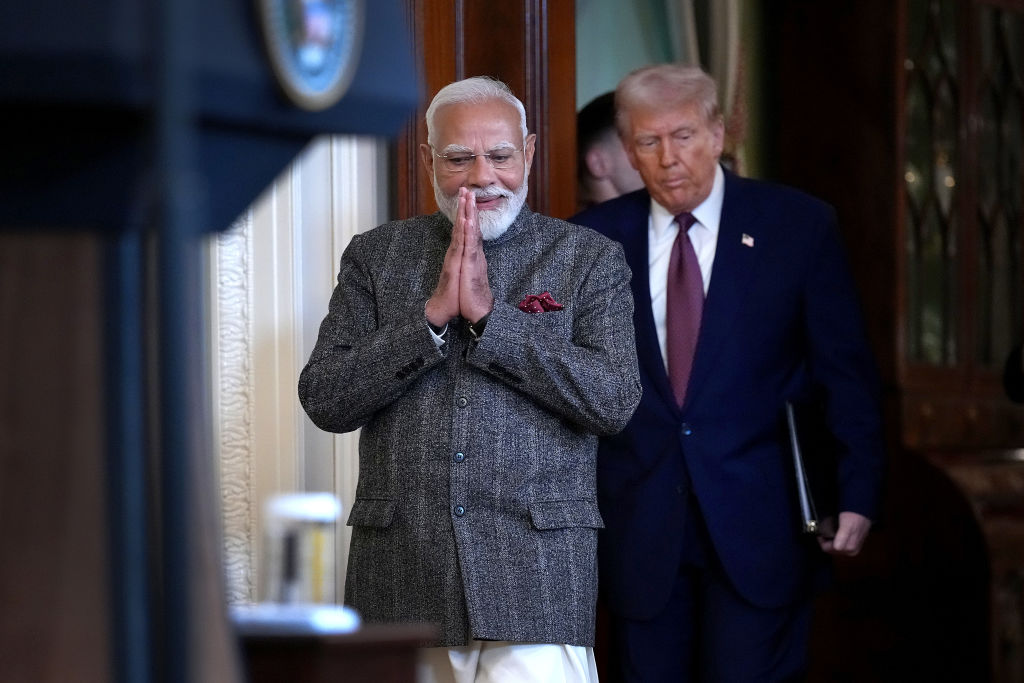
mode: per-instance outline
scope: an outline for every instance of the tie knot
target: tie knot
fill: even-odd
[[[677,215],[675,218],[679,226],[682,233],[686,233],[692,225],[697,222],[692,213],[686,212]]]

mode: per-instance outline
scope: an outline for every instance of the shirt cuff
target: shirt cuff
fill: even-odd
[[[428,322],[428,328],[437,347],[440,349],[445,343],[443,336],[447,333],[448,327],[447,323],[441,328],[439,330],[433,325]]]

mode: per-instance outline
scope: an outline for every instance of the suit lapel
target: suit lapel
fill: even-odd
[[[637,203],[631,208],[629,224],[621,231],[621,240],[632,275],[631,283],[634,299],[634,322],[638,360],[664,402],[678,410],[664,364],[653,316],[650,289],[648,228],[650,207],[650,195],[646,192],[638,192]]]
[[[717,356],[732,333],[741,310],[758,257],[757,242],[760,211],[744,195],[741,179],[726,171],[726,185],[715,256],[686,402],[690,404],[708,378],[713,374]],[[753,247],[750,243],[748,236],[753,239]]]

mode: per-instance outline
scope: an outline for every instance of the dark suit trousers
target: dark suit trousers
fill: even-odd
[[[632,683],[678,683],[692,681],[711,683],[750,683],[756,681],[800,681],[806,666],[806,650],[811,612],[811,595],[797,604],[775,609],[757,608],[738,595],[720,567],[699,510],[691,497],[685,534],[684,555],[672,595],[666,608],[655,618],[645,621],[625,620],[612,615],[612,635],[616,650],[613,666],[617,669],[609,679]]]

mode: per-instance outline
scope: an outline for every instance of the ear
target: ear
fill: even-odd
[[[596,146],[589,149],[585,156],[585,162],[587,170],[592,177],[599,179],[606,177],[610,172],[610,161],[604,149]]]
[[[629,162],[633,169],[639,172],[640,168],[637,162],[637,158],[632,144],[627,144],[624,140],[623,142],[624,148]]]
[[[536,133],[530,133],[524,142],[523,151],[524,149],[524,159],[527,173],[531,167],[535,151]]]
[[[431,147],[427,144],[421,143],[419,147],[421,160],[429,177],[433,178],[434,168],[433,170],[434,156]]]
[[[724,122],[722,118],[720,118],[711,126],[711,130],[713,137],[716,156],[720,156],[724,147]]]

